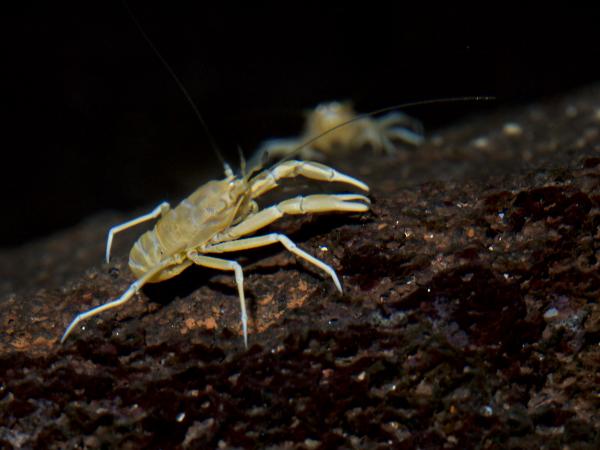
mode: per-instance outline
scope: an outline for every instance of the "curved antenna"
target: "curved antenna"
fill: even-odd
[[[150,39],[133,13],[126,0],[121,0],[130,17],[145,40],[158,58],[174,80],[182,93],[192,108],[196,116],[199,120],[209,141],[211,148],[227,171],[228,166],[219,149],[210,131],[208,126],[186,88],[177,76],[171,67],[164,58]]]
[[[468,96],[466,97],[454,97],[438,99],[431,99],[405,103],[387,107],[366,113],[360,114],[345,122],[337,125],[304,142],[299,146],[289,155],[283,158],[277,164],[288,160],[298,154],[303,149],[307,147],[324,136],[336,130],[356,121],[390,111],[399,109],[403,109],[411,107],[440,103],[475,101],[487,101],[497,99],[493,96]]]
[[[328,134],[336,130],[356,121],[389,111],[417,106],[439,103],[469,101],[484,101],[495,100],[496,96],[466,96],[462,97],[453,97],[422,100],[394,105],[358,115],[319,134],[307,140],[297,147],[289,154],[282,158],[272,165],[275,167],[295,157],[304,148]],[[249,161],[248,177],[251,178],[256,172],[260,171],[269,160],[269,156],[268,152],[260,152],[254,154]]]

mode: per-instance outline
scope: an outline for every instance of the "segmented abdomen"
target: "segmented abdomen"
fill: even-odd
[[[137,277],[141,276],[151,268],[157,265],[162,259],[164,253],[159,243],[154,229],[152,229],[143,234],[135,243],[130,252],[129,259],[129,265],[131,270]]]
[[[161,219],[153,229],[146,232],[138,239],[131,250],[129,257],[129,265],[131,270],[138,278],[144,274],[149,270],[155,267],[167,258],[172,256],[181,251],[185,250],[189,244],[189,234],[186,236],[186,222],[181,220],[181,212],[179,207],[171,211]],[[172,266],[164,270],[150,281],[154,282],[170,278],[177,274],[190,265],[185,263],[176,266]]]

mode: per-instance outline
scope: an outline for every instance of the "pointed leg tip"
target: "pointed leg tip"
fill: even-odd
[[[369,186],[365,183],[361,181],[356,179],[351,179],[353,180],[350,184],[368,193],[370,190]]]
[[[243,329],[244,346],[247,351],[248,348],[248,341],[247,322],[247,318],[244,318],[242,327]]]

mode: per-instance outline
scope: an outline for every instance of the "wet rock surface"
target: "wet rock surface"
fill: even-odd
[[[127,250],[140,231],[120,235],[111,265],[101,264],[106,229],[127,217],[107,214],[93,217],[75,229],[0,255],[0,294],[0,448],[389,448],[600,448],[600,243],[600,90],[597,86],[557,100],[472,119],[429,138],[418,150],[401,150],[394,157],[381,158],[364,151],[350,159],[330,163],[365,180],[372,186],[372,214],[350,216],[339,214],[287,218],[268,229],[284,232],[303,248],[337,269],[346,291],[340,296],[325,275],[277,247],[234,254],[245,268],[245,289],[250,306],[250,349],[243,349],[236,288],[231,275],[193,267],[174,279],[146,288],[123,308],[104,313],[82,324],[62,347],[58,339],[74,315],[120,295],[134,280],[126,265]]]

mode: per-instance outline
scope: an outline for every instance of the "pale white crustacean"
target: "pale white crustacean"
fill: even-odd
[[[295,154],[300,149],[298,154],[300,158],[307,159],[324,160],[327,156],[339,155],[368,146],[377,154],[393,154],[396,150],[395,141],[401,141],[416,146],[423,142],[422,126],[420,122],[401,112],[397,111],[391,112],[381,117],[372,117],[368,115],[361,117],[354,111],[351,101],[321,103],[314,109],[307,112],[303,132],[298,138],[279,138],[266,140],[258,147],[257,154],[264,159],[281,158]]]
[[[322,164],[308,161],[288,160],[279,163],[267,170],[250,172],[236,177],[227,165],[224,179],[210,181],[200,187],[172,210],[166,201],[147,214],[112,228],[109,232],[105,259],[109,261],[113,237],[116,233],[146,221],[160,217],[153,229],[146,232],[135,243],[129,254],[129,267],[137,279],[119,298],[77,315],[65,330],[61,342],[65,340],[80,322],[100,313],[125,304],[147,283],[155,283],[174,277],[192,264],[221,270],[234,272],[240,302],[242,327],[244,342],[247,348],[248,330],[242,268],[238,262],[214,256],[224,253],[254,248],[280,243],[289,251],[326,272],[332,279],[337,289],[341,292],[342,286],[333,268],[299,248],[285,234],[273,233],[252,237],[248,236],[288,214],[293,215],[335,211],[364,213],[370,209],[370,198],[360,194],[322,194],[294,197],[261,210],[255,199],[278,186],[278,180],[300,176],[319,181],[344,183],[368,192],[368,186],[362,182]]]

